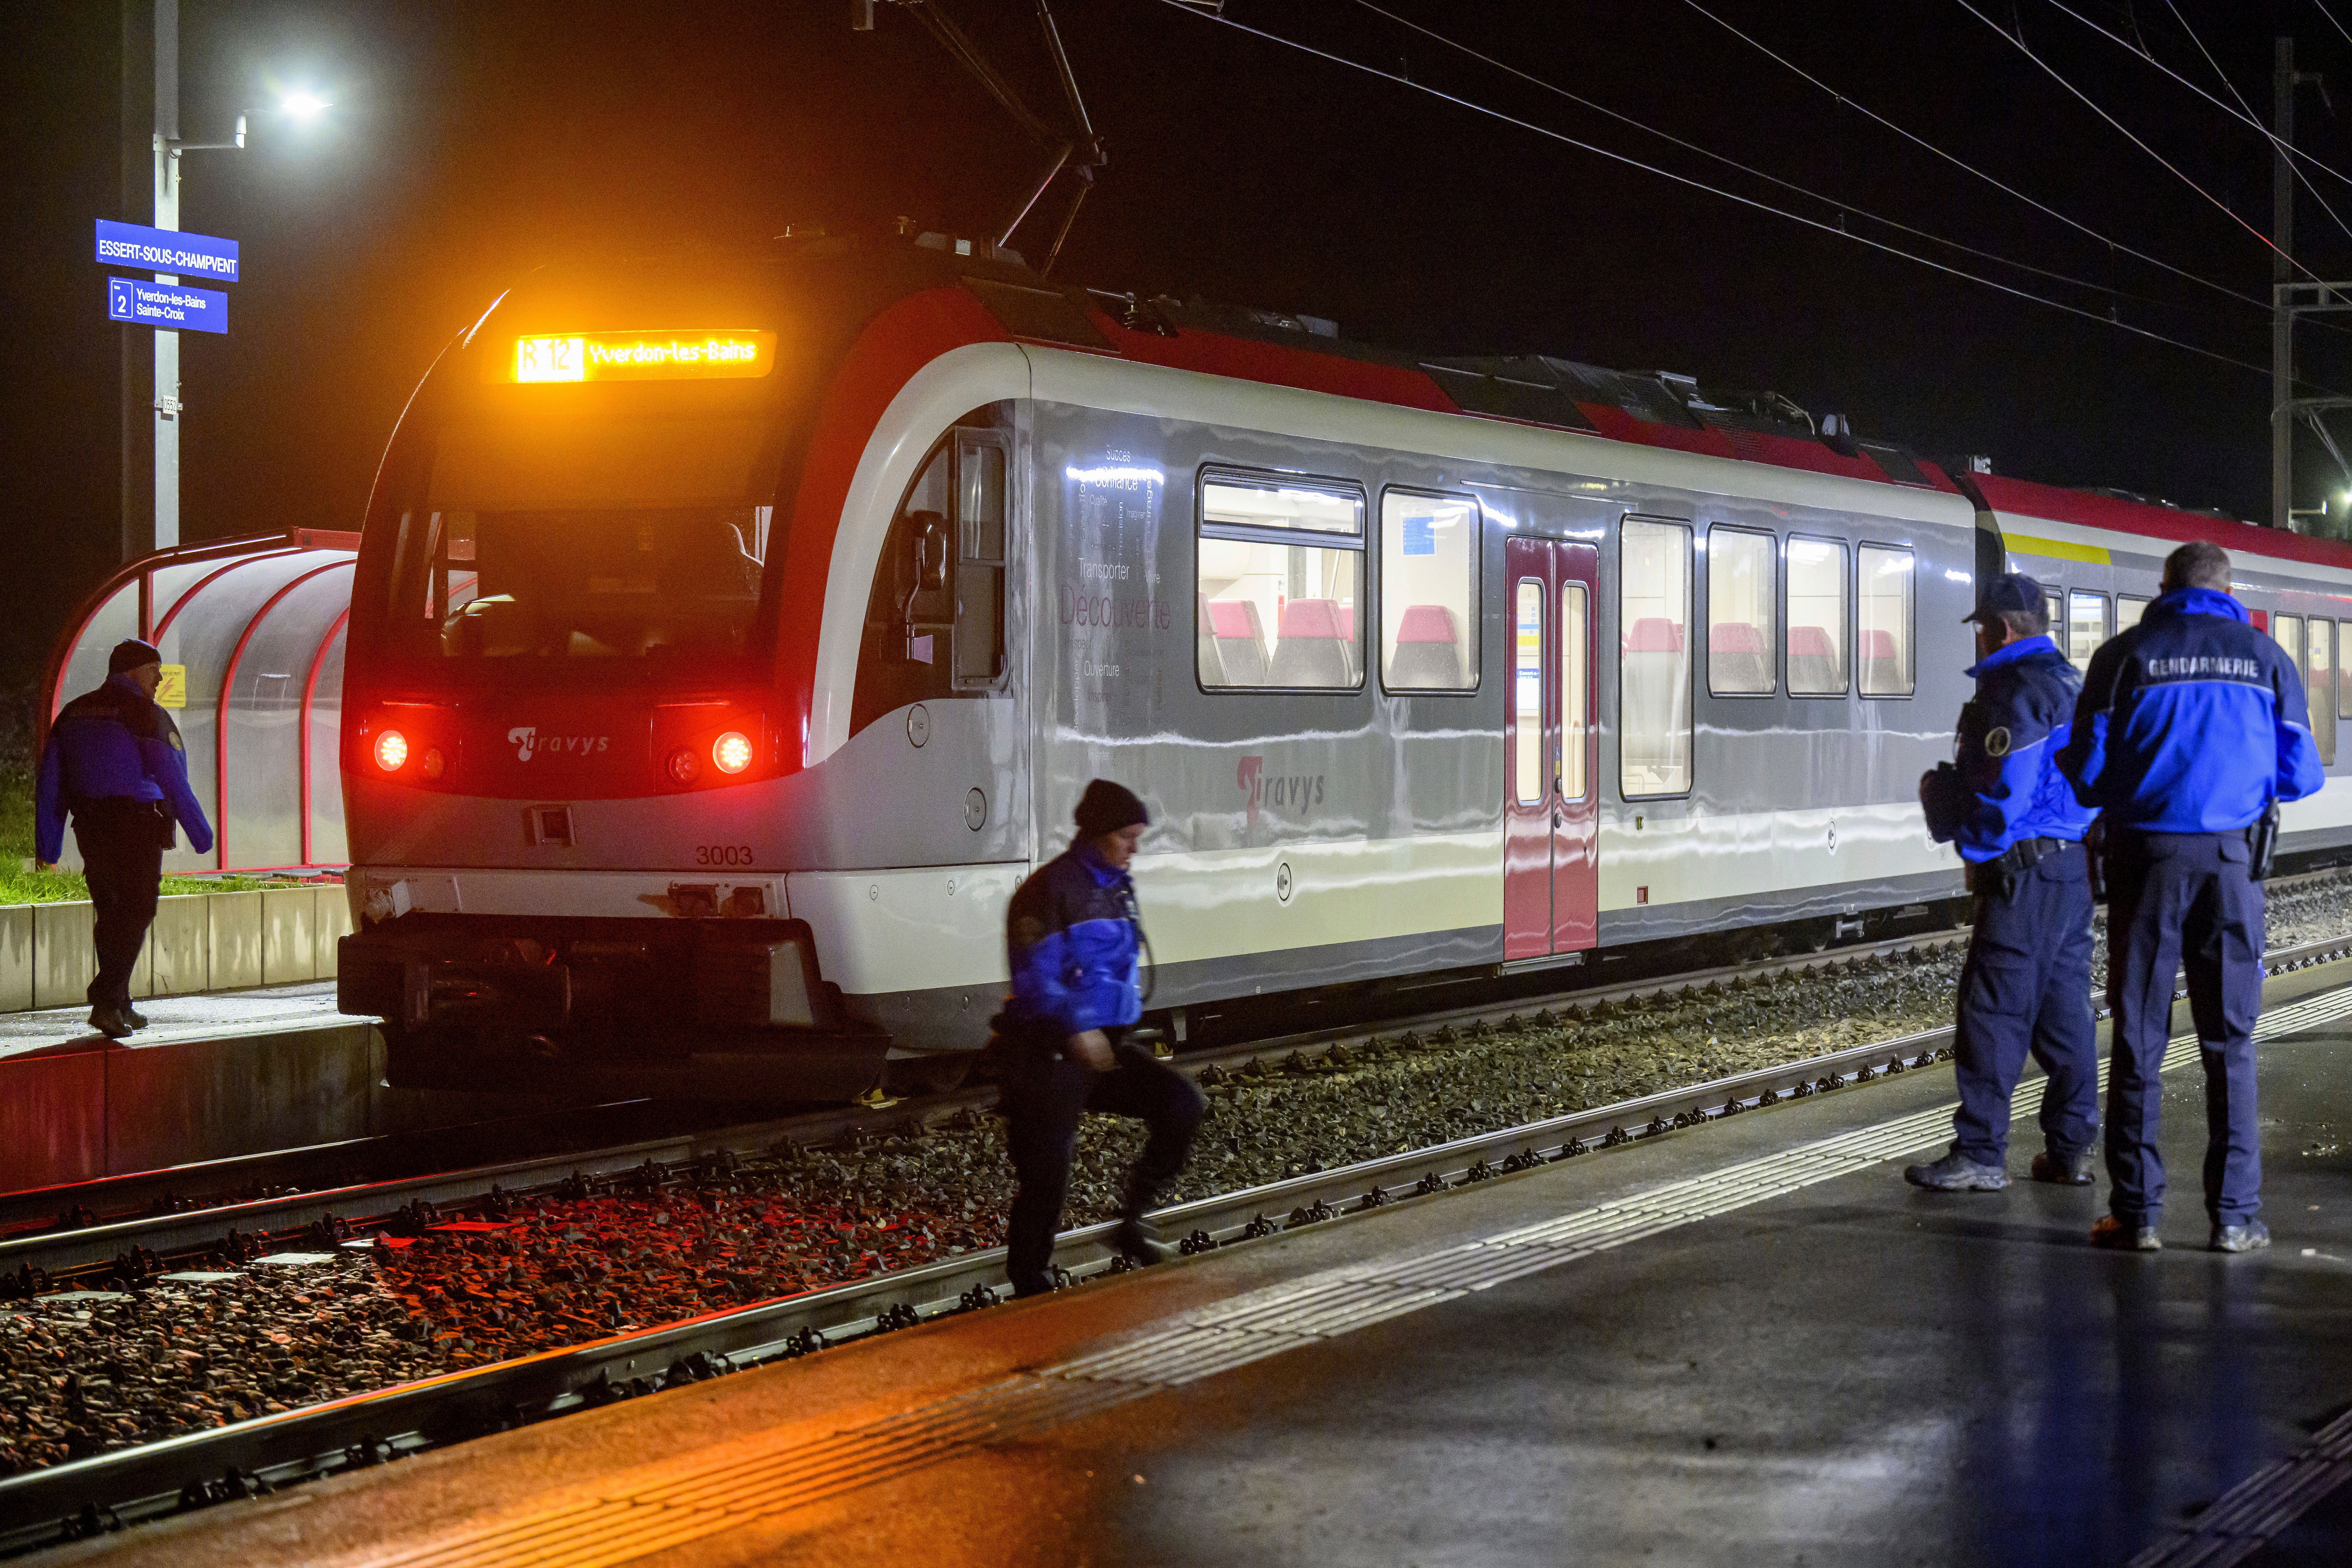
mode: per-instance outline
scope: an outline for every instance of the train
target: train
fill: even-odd
[[[383,1019],[394,1083],[845,1098],[955,1083],[984,1044],[1005,986],[1003,912],[1017,883],[1068,841],[1070,808],[1091,776],[1129,784],[1153,813],[1135,872],[1151,949],[1148,1023],[1181,1043],[1223,1018],[1450,984],[1501,984],[1711,943],[1852,941],[1949,916],[1964,894],[1958,858],[1925,832],[1916,780],[1951,752],[1977,584],[2014,567],[2049,584],[2053,634],[2078,664],[2154,595],[2163,555],[2191,538],[2231,551],[2240,595],[2305,669],[2328,771],[2351,690],[2352,547],[2127,496],[2046,486],[1929,458],[1776,396],[1537,355],[1431,358],[1356,342],[1314,318],[1064,287],[982,240],[900,235],[794,237],[760,252],[547,268],[518,282],[441,353],[401,415],[371,493],[353,581],[341,737],[353,930],[340,947],[341,1006]],[[2314,864],[2352,846],[2347,791],[2288,805],[2283,850]]]

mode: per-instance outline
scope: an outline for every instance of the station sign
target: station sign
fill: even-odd
[[[170,330],[224,333],[227,331],[227,294],[219,291],[133,279],[107,279],[107,303],[109,320]]]
[[[239,280],[238,244],[235,240],[176,230],[166,230],[107,220],[96,220],[96,259],[103,265],[227,282]]]

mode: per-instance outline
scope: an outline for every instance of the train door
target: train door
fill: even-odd
[[[1597,942],[1597,844],[1592,638],[1598,555],[1593,546],[1514,537],[1504,545],[1511,676],[1506,683],[1505,959],[1514,960],[1583,951]]]

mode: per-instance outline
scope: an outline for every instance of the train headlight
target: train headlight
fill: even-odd
[[[693,784],[698,776],[700,766],[698,759],[691,750],[681,748],[672,752],[667,760],[667,771],[676,784],[686,785]]]
[[[409,744],[404,734],[396,730],[386,730],[380,734],[374,747],[374,758],[380,768],[388,773],[397,772],[404,765],[409,754]]]
[[[719,736],[714,744],[712,752],[714,763],[721,772],[731,775],[741,773],[750,766],[753,756],[751,742],[740,732],[730,731]]]
[[[424,777],[428,780],[437,780],[442,777],[446,770],[446,758],[440,749],[428,747],[422,757],[421,769]]]

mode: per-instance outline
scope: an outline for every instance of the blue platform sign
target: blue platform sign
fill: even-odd
[[[102,265],[229,282],[238,279],[238,244],[234,240],[175,230],[166,230],[106,220],[96,220],[96,259]]]
[[[110,320],[172,330],[226,333],[227,330],[227,294],[218,291],[136,279],[110,278],[107,281],[108,315]]]

